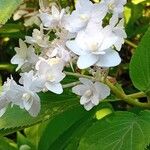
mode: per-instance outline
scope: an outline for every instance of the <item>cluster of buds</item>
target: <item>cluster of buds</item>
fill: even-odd
[[[9,105],[16,105],[25,110],[28,111],[31,116],[37,116],[40,111],[41,106],[40,103],[40,99],[37,93],[50,91],[57,94],[63,93],[63,88],[61,82],[65,77],[64,68],[69,66],[70,62],[77,63],[77,67],[80,69],[89,69],[94,66],[96,69],[97,67],[106,68],[113,67],[119,65],[121,61],[118,51],[120,50],[126,36],[124,29],[123,9],[126,2],[126,0],[103,0],[99,3],[93,3],[88,0],[78,0],[76,4],[74,12],[68,12],[68,8],[60,10],[54,5],[49,8],[40,8],[38,16],[41,21],[40,29],[34,29],[32,35],[33,36],[25,36],[25,40],[19,39],[19,47],[15,48],[16,54],[11,60],[11,63],[18,65],[16,71],[21,70],[22,72],[20,75],[21,77],[18,84],[14,81],[12,77],[4,83],[2,93],[0,97],[0,115],[3,115]],[[92,82],[90,79],[80,78],[81,84],[73,87],[72,91],[81,97],[80,102],[86,110],[90,110],[95,106],[99,104],[100,100],[105,99],[110,94],[110,90],[108,86],[99,82]],[[55,39],[50,40],[51,33],[55,33]]]

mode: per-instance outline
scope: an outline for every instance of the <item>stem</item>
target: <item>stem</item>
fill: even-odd
[[[7,70],[11,72],[13,72],[15,68],[15,66],[11,64],[0,64],[0,70]]]
[[[146,97],[146,94],[143,92],[139,92],[137,93],[129,94],[128,97],[135,98],[135,99],[138,98]]]
[[[145,94],[142,92],[132,94],[128,95],[127,95],[123,92],[121,91],[115,86],[107,79],[105,80],[105,84],[107,84],[111,90],[117,97],[131,105],[145,108],[150,108],[150,103],[143,103],[139,102],[136,98],[145,97]],[[78,73],[66,72],[64,72],[68,75],[69,75],[77,77],[82,77],[94,80],[97,81],[93,78],[95,77],[88,76],[86,75],[82,75]]]
[[[85,78],[86,78],[90,79],[95,80],[95,78],[91,76],[85,75],[84,75],[77,73],[68,72],[64,71],[65,74],[67,75],[74,76],[80,78],[80,77]]]
[[[137,45],[131,42],[132,41],[125,40],[125,43],[129,45],[134,48],[137,48]]]
[[[81,83],[79,82],[81,81],[76,81],[78,82],[74,82],[67,84],[63,85],[63,88],[67,88],[75,86]]]
[[[132,96],[134,95],[127,95],[122,92],[115,86],[107,79],[106,79],[105,83],[106,83],[115,95],[119,98],[120,98],[129,104],[140,107],[146,108],[150,108],[150,104],[146,103],[142,103],[138,101],[138,100],[131,97]],[[134,96],[137,94],[136,92]]]

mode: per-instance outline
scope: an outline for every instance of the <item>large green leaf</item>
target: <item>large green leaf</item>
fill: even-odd
[[[49,123],[43,135],[39,144],[39,150],[43,150],[43,146],[45,150],[65,150],[63,149],[70,150],[77,150],[78,145],[81,137],[85,132],[92,124],[96,119],[95,112],[96,114],[97,110],[100,110],[104,108],[110,108],[110,110],[112,106],[106,102],[107,103],[102,103],[98,106],[94,108],[89,112],[88,112],[84,110],[80,107],[77,109],[68,110],[62,114],[61,114],[56,117],[51,121]]]
[[[35,124],[46,120],[51,119],[55,116],[69,109],[80,106],[79,105],[77,99],[68,93],[66,95],[65,91],[64,94],[55,96],[57,95],[50,93],[48,93],[40,94],[41,99],[42,107],[40,114],[36,117],[35,118],[30,116],[27,112],[17,107],[9,108],[6,113],[0,119],[0,135],[5,135],[12,132],[16,131],[20,129],[28,127]]]
[[[87,113],[82,107],[78,107],[80,108],[71,109],[61,114],[56,117],[51,121],[50,121],[45,130],[43,134],[39,143],[39,148],[37,149],[42,150],[44,146],[44,150],[47,150],[52,149],[52,145],[55,140],[57,140],[58,137],[67,130],[76,122],[82,118],[83,116],[87,114]]]
[[[143,111],[138,115],[128,112],[117,112],[97,122],[91,126],[83,136],[80,142],[80,144],[78,150],[129,150],[144,150],[146,146],[150,143],[150,129],[149,131],[150,123],[150,111]]]
[[[146,33],[142,39],[135,52],[135,53],[132,58],[130,65],[130,75],[133,83],[136,88],[143,91],[149,92],[150,90],[150,45],[149,47],[150,39],[150,26]]]
[[[5,24],[8,19],[9,19],[16,9],[23,1],[24,0],[0,0],[0,25],[1,25]]]

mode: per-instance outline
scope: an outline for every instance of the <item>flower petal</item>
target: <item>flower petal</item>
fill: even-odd
[[[53,92],[53,93],[60,94],[63,92],[62,85],[59,83],[54,84],[52,83],[48,83],[48,81],[45,85],[47,89]]]
[[[105,51],[106,53],[102,55],[99,55],[99,60],[96,64],[97,66],[104,67],[113,67],[119,65],[121,63],[121,59],[118,53],[119,52],[115,52],[117,51],[110,49],[108,49]]]
[[[34,96],[33,103],[31,107],[28,111],[31,116],[36,117],[39,113],[41,108],[40,99],[38,95],[36,94],[34,94]]]
[[[88,90],[92,88],[93,88],[93,82],[91,80],[84,78],[79,78],[80,82],[87,86],[88,88]]]
[[[88,99],[87,97],[83,96],[82,96],[80,100],[80,104],[83,105],[90,102],[90,98]]]
[[[77,62],[77,66],[81,69],[84,69],[89,67],[95,64],[98,60],[99,56],[98,55],[88,54],[87,55],[83,55],[79,56],[79,58]]]
[[[99,100],[103,100],[104,99],[108,96],[110,95],[110,88],[106,85],[102,83],[98,82],[95,82],[94,84],[95,90],[96,88],[95,92],[98,93],[99,97]]]
[[[89,102],[90,103],[86,103],[84,106],[84,108],[88,111],[92,109],[95,105],[93,103]]]
[[[79,48],[78,45],[77,45],[75,40],[71,40],[66,42],[66,46],[74,53],[78,55],[82,55],[86,54],[86,52]]]
[[[78,95],[82,96],[88,89],[89,88],[84,85],[78,85],[72,88],[72,92]]]

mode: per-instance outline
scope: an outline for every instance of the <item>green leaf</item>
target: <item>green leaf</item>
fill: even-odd
[[[146,33],[143,37],[131,60],[130,67],[130,76],[135,87],[140,90],[142,91],[149,92],[150,90],[150,45],[149,47],[150,39],[150,26]]]
[[[15,144],[12,140],[8,140],[10,139],[4,137],[0,137],[0,150],[17,150],[17,147],[16,142]]]
[[[51,121],[50,121],[45,130],[43,134],[39,143],[39,148],[37,149],[42,150],[44,146],[44,150],[48,150],[53,148],[51,146],[55,140],[64,132],[70,127],[77,121],[82,118],[86,113],[87,115],[87,113],[82,107],[78,107],[80,108],[71,109],[61,114],[56,117]]]
[[[19,149],[22,145],[26,145],[31,148],[33,149],[31,150],[37,150],[35,148],[29,140],[30,139],[27,139],[24,135],[19,132],[17,132],[17,145]]]
[[[49,122],[50,121],[47,121],[43,122],[39,124],[37,124],[31,127],[25,129],[24,132],[26,136],[26,137],[31,143],[34,147],[36,149],[38,149],[38,144],[43,133],[46,127]]]
[[[106,150],[144,150],[146,147],[150,142],[150,129],[149,131],[150,123],[150,111],[142,111],[139,115],[133,114],[135,113],[125,112],[117,112],[111,115],[106,117],[103,119],[98,121],[90,127],[87,131],[83,136],[80,142],[80,144],[78,150]]]
[[[17,107],[9,108],[6,112],[0,119],[0,135],[5,135],[16,131],[33,125],[49,119],[51,119],[57,115],[69,109],[74,108],[79,106],[80,107],[76,97],[72,98],[74,97],[68,93],[64,92],[64,94],[55,96],[57,95],[47,92],[49,93],[44,93],[40,94],[42,106],[40,114],[36,117],[31,117],[25,110],[21,110],[21,109]]]
[[[17,8],[23,1],[24,0],[0,0],[0,25],[2,25],[6,23],[7,21],[11,16]]]
[[[76,120],[75,118],[71,121],[69,118],[65,117],[65,119],[68,123],[69,124],[68,127],[63,126],[63,124],[62,123],[61,135],[50,145],[49,150],[68,150],[77,150],[77,149],[80,139],[85,132],[92,124],[92,123],[96,121],[96,117],[95,115],[97,111],[103,108],[108,107],[106,108],[111,108],[111,105],[108,103],[101,103],[100,105],[94,108],[89,112],[82,113],[81,115],[76,116]],[[78,111],[78,113],[76,112],[77,115],[80,111],[81,114],[81,107]],[[73,118],[73,113],[75,116],[75,112],[74,114],[73,112],[72,117]],[[56,130],[53,131],[57,131],[57,128]],[[75,119],[76,121],[76,122],[74,121]],[[69,117],[69,114],[68,115]]]

